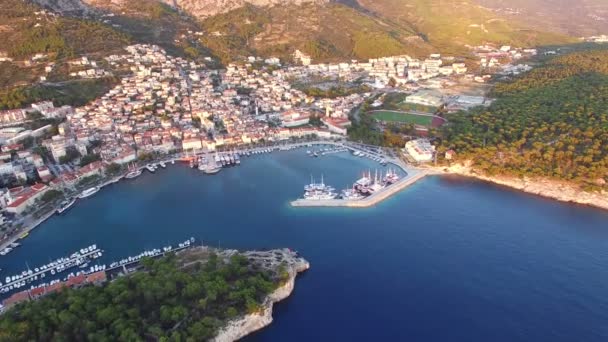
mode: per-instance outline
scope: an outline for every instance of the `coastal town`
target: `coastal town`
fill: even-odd
[[[102,64],[84,57],[69,62],[84,70],[73,77],[98,77],[118,71],[125,76],[102,96],[80,107],[57,106],[51,101],[37,102],[26,108],[0,111],[1,129],[0,175],[5,185],[0,194],[3,230],[1,240],[15,237],[15,232],[42,222],[61,199],[61,206],[69,207],[77,196],[87,197],[98,191],[97,182],[123,176],[136,177],[136,170],[154,160],[174,160],[184,156],[246,149],[250,146],[285,143],[305,139],[344,141],[361,105],[369,101],[372,108],[381,107],[388,93],[404,94],[403,105],[438,108],[454,111],[492,103],[484,94],[457,93],[464,84],[473,89],[482,86],[494,74],[514,74],[527,70],[528,66],[517,61],[537,54],[536,50],[484,45],[471,48],[478,60],[472,72],[465,62],[453,57],[432,54],[425,59],[396,56],[331,64],[314,64],[311,57],[299,51],[293,53],[293,60],[286,63],[276,58],[265,59],[254,57],[227,65],[225,70],[215,70],[180,57],[173,57],[157,46],[137,44],[127,47],[124,54],[107,56]],[[421,135],[421,139],[410,139],[401,150],[398,162],[417,164],[431,162],[435,157],[434,147]],[[316,95],[309,90],[337,89],[346,88],[336,96]],[[443,117],[435,117],[432,122],[446,122]],[[435,113],[416,114],[433,118]],[[427,127],[415,126],[423,134]]]
[[[495,340],[608,341],[607,283],[603,274],[608,203],[608,0],[466,0],[1,0],[0,5],[0,185],[0,341],[333,341],[396,341]]]

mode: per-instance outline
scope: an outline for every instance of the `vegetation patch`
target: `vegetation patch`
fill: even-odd
[[[242,314],[257,312],[264,298],[278,286],[284,271],[278,270],[276,274],[254,267],[245,256],[235,255],[226,262],[211,253],[204,262],[199,260],[189,261],[181,260],[176,256],[164,257],[156,260],[146,259],[142,261],[143,270],[99,286],[89,286],[79,289],[66,289],[34,301],[21,304],[0,317],[0,341],[46,341],[55,340],[78,341],[141,341],[145,340],[162,341],[198,341],[211,339],[225,322]]]

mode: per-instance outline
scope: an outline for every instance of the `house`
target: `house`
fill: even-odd
[[[19,303],[30,300],[30,297],[28,291],[23,291],[14,294],[9,297],[9,298],[5,299],[2,303],[4,307],[10,307]]]
[[[185,150],[190,150],[201,149],[202,147],[201,139],[199,138],[187,138],[189,139],[184,139],[182,142],[182,149]]]

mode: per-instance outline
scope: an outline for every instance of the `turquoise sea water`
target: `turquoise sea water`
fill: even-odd
[[[0,278],[24,269],[26,263],[32,267],[94,243],[106,251],[102,261],[107,263],[147,249],[176,243],[192,236],[211,245],[242,249],[289,247],[296,249],[311,262],[311,269],[299,278],[292,296],[275,307],[275,320],[272,326],[246,339],[250,341],[405,341],[608,341],[608,212],[560,203],[461,178],[429,177],[375,207],[366,209],[328,208],[291,208],[288,201],[301,196],[303,185],[309,182],[311,173],[337,188],[343,188],[358,178],[362,171],[379,167],[375,163],[346,154],[312,158],[300,150],[245,158],[241,166],[224,170],[216,176],[205,176],[198,171],[177,165],[105,188],[93,197],[80,201],[66,215],[54,217],[32,232],[20,248],[0,259]]]

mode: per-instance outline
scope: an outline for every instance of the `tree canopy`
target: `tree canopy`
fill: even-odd
[[[235,255],[226,263],[212,253],[205,263],[196,262],[185,268],[178,263],[175,255],[156,260],[148,259],[142,261],[144,269],[129,276],[121,277],[102,286],[89,286],[78,289],[66,289],[34,301],[18,305],[0,317],[0,341],[84,341],[142,341],[146,340],[165,341],[201,341],[213,337],[225,321],[238,315],[258,311],[263,298],[275,288],[277,283],[268,271],[257,269],[244,256]]]
[[[488,174],[506,174],[520,176],[534,176],[547,177],[575,182],[587,189],[605,188],[608,180],[608,50],[577,52],[557,57],[513,81],[498,84],[494,90],[497,100],[488,108],[474,110],[468,113],[459,113],[450,118],[451,124],[444,126],[443,139],[440,150],[455,149],[460,160],[472,160],[476,168]]]

